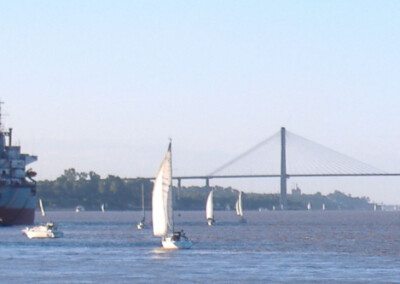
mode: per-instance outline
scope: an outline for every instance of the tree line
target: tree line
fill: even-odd
[[[47,209],[66,209],[73,208],[79,205],[84,206],[86,210],[100,210],[101,204],[105,204],[106,210],[142,210],[142,186],[144,190],[144,201],[146,210],[151,210],[151,197],[153,185],[152,181],[140,178],[130,179],[124,179],[114,175],[110,175],[103,179],[93,171],[87,172],[77,172],[73,167],[64,171],[62,175],[54,180],[37,181],[37,192]],[[312,209],[322,208],[324,203],[326,210],[372,210],[373,206],[367,197],[352,197],[339,191],[325,196],[320,193],[309,195],[288,195],[288,209],[295,210],[305,210],[308,203],[312,204]],[[174,207],[178,210],[204,210],[206,201],[210,188],[192,186],[188,187],[173,188],[174,196]],[[279,194],[244,193],[242,198],[244,210],[273,209],[279,209]],[[214,210],[225,210],[234,209],[239,190],[230,187],[226,188],[217,186],[214,189]]]

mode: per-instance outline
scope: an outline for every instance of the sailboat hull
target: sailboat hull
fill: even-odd
[[[144,229],[145,227],[145,226],[144,222],[139,222],[137,225],[137,229],[140,230]]]
[[[241,217],[239,220],[239,223],[247,223],[246,219],[242,216]]]
[[[163,248],[168,249],[190,249],[193,244],[190,240],[181,238],[180,240],[173,240],[172,237],[166,237],[162,239],[162,244]]]
[[[215,220],[213,219],[207,219],[208,226],[213,226],[215,224]]]

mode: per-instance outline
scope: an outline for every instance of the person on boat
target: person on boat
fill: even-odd
[[[172,238],[173,241],[179,241],[181,237],[181,232],[174,232]]]
[[[180,236],[186,240],[188,239],[183,229],[182,229],[180,233]]]

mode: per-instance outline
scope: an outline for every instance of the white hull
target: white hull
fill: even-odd
[[[58,238],[63,237],[63,232],[59,231],[54,228],[51,228],[47,225],[41,225],[43,226],[38,226],[30,228],[28,227],[22,230],[22,233],[28,237],[29,239],[36,238]]]
[[[184,238],[182,238],[179,240],[172,240],[172,237],[166,237],[162,239],[162,244],[163,248],[168,249],[187,249],[191,248],[192,244],[193,243],[189,240]]]
[[[139,222],[137,225],[137,229],[140,230],[144,229],[145,227],[145,226],[144,222]]]
[[[208,226],[213,226],[215,224],[215,220],[213,219],[209,219],[207,220]]]
[[[85,209],[83,206],[78,206],[75,208],[75,212],[78,213],[86,210]]]

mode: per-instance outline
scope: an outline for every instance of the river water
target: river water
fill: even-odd
[[[184,228],[185,232],[195,242],[191,250],[168,251],[160,248],[160,239],[153,236],[151,228],[139,231],[134,227],[141,216],[141,212],[91,212],[53,211],[44,216],[36,215],[36,222],[55,221],[65,238],[53,239],[28,239],[20,233],[23,226],[0,227],[0,283],[110,283],[214,283],[400,283],[400,212],[309,211],[280,211],[245,212],[246,224],[238,223],[238,217],[233,212],[221,211],[214,212],[217,222],[212,228],[206,225],[204,212],[175,212],[176,229]],[[147,211],[147,219],[151,219],[151,214]]]

